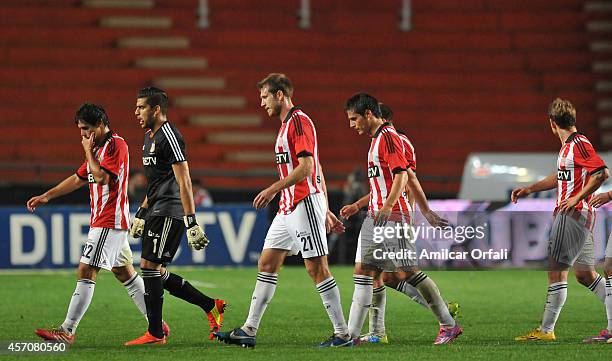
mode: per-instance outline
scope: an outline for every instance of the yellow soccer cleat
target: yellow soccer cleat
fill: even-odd
[[[515,341],[555,341],[556,339],[556,335],[555,337],[554,331],[549,332],[545,332],[541,331],[540,327],[538,327],[527,334],[515,337]]]

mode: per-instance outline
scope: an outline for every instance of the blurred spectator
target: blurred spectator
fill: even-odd
[[[201,181],[198,179],[192,179],[192,185],[194,202],[196,207],[209,207],[213,205],[213,200],[208,190],[203,187]]]
[[[139,205],[143,202],[146,195],[146,191],[147,181],[146,177],[142,171],[135,171],[131,173],[130,178],[128,184],[128,194],[131,205]]]

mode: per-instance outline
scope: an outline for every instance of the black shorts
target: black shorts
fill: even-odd
[[[149,261],[160,264],[164,264],[171,263],[176,253],[182,239],[185,234],[186,228],[182,220],[175,219],[170,217],[159,217],[153,216],[146,219],[142,241],[142,252],[141,257]]]

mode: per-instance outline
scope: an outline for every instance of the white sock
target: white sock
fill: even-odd
[[[373,290],[372,304],[370,308],[369,315],[369,332],[379,335],[383,335],[386,333],[385,328],[385,318],[386,296],[386,289],[384,285],[380,287]]]
[[[605,305],[607,317],[608,321],[607,328],[609,332],[612,332],[612,277],[608,277],[606,280],[605,284],[606,294]]]
[[[396,290],[403,293],[415,302],[420,305],[426,308],[430,308],[426,301],[418,290],[414,287],[405,281],[402,281],[397,285]]]
[[[348,334],[348,328],[343,313],[340,296],[339,289],[333,276],[330,277],[316,285],[318,291],[322,300],[325,310],[326,310],[334,328],[334,334],[338,335],[342,337]]]
[[[253,291],[251,303],[248,316],[242,328],[245,332],[251,336],[255,336],[265,309],[273,296],[276,288],[278,277],[278,273],[258,272],[257,279],[254,291]]]
[[[353,275],[355,285],[350,312],[348,324],[349,333],[352,339],[353,338],[359,337],[367,313],[372,302],[373,282],[373,277],[362,275]]]
[[[123,284],[126,290],[136,306],[146,319],[147,317],[147,312],[146,305],[144,297],[145,291],[144,282],[142,278],[135,272],[133,276]]]
[[[558,282],[558,283],[549,284],[546,304],[544,309],[544,313],[541,325],[541,330],[548,333],[553,331],[559,315],[567,297],[567,282]]]
[[[415,275],[408,280],[408,283],[418,290],[419,292],[426,301],[430,309],[436,317],[441,327],[446,328],[450,328],[455,326],[455,321],[450,314],[447,305],[441,296],[438,288],[434,281],[423,272],[419,270],[419,273]]]
[[[586,287],[595,294],[601,301],[605,303],[606,297],[606,288],[604,278],[600,275],[598,273],[598,276],[594,282],[590,285]]]
[[[66,318],[62,325],[61,324],[62,329],[72,334],[74,334],[79,323],[86,312],[91,302],[95,287],[95,282],[88,279],[81,279],[77,281],[76,287],[71,299]]]

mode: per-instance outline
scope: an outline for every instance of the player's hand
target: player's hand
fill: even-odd
[[[532,193],[530,189],[527,187],[523,187],[521,188],[517,188],[512,191],[511,198],[512,203],[517,203],[518,199],[521,198],[525,197]]]
[[[427,212],[423,213],[423,215],[428,222],[432,227],[438,227],[443,228],[449,226],[449,224],[448,220],[441,217],[438,214],[431,210]]]
[[[356,214],[359,210],[360,209],[356,203],[351,203],[353,204],[346,205],[341,208],[340,212],[340,216],[346,219],[349,219],[352,215]]]
[[[49,200],[47,196],[43,194],[43,195],[36,196],[31,198],[27,201],[26,206],[29,212],[34,212],[37,206],[46,204],[50,201]]]
[[[268,187],[260,192],[255,198],[253,202],[253,204],[254,208],[259,209],[265,208],[274,197],[277,194],[270,188],[272,187]]]
[[[329,233],[333,232],[334,233],[341,234],[345,232],[345,227],[343,223],[330,211],[328,209],[326,217],[326,232]]]
[[[387,222],[390,217],[392,212],[391,208],[384,206],[374,215],[374,226],[379,227],[383,227]]]
[[[576,197],[571,197],[559,203],[559,212],[562,213],[566,213],[570,211],[579,203],[579,199]]]
[[[130,229],[130,235],[134,238],[141,238],[144,232],[145,220],[147,209],[145,208],[139,207],[136,213]]]
[[[82,137],[82,145],[85,151],[93,151],[93,150],[95,146],[95,133],[92,132],[89,137]]]
[[[186,232],[189,246],[195,250],[200,250],[206,247],[210,242],[203,230],[202,227],[197,224],[194,214],[184,216],[184,222],[187,229]]]
[[[609,192],[604,192],[606,193],[601,193],[594,196],[593,196],[589,202],[589,205],[594,206],[592,207],[598,208],[607,203],[612,199]]]

